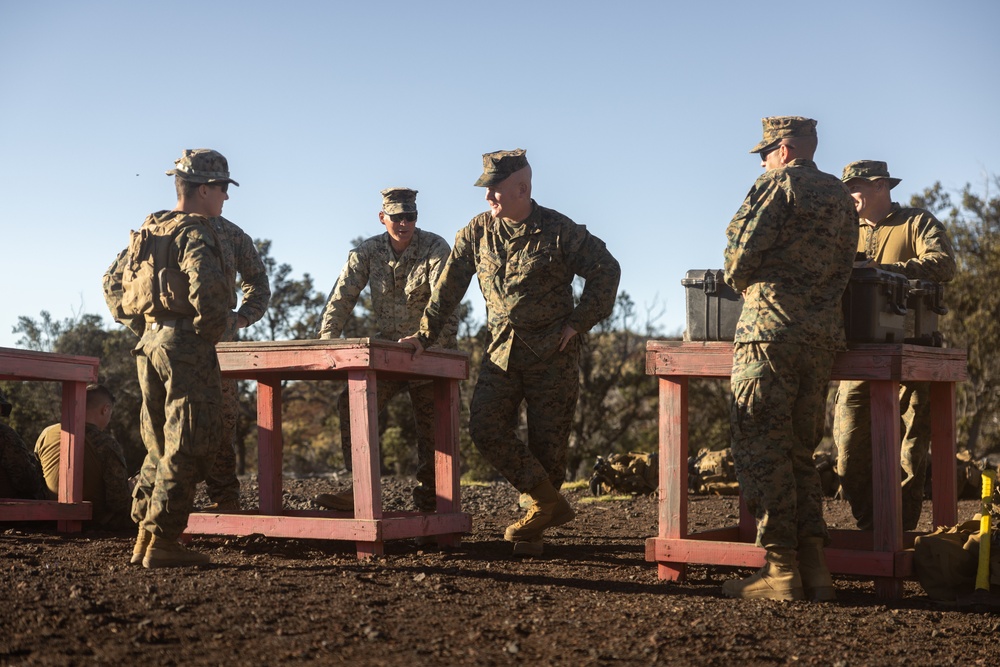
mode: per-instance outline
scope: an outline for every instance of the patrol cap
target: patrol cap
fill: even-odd
[[[902,179],[896,178],[892,178],[889,174],[886,162],[873,160],[859,160],[849,164],[843,169],[842,180],[845,183],[853,179],[863,179],[871,181],[882,179],[888,180],[890,190],[900,183]]]
[[[499,151],[483,154],[483,173],[474,185],[480,187],[488,187],[501,182],[517,171],[529,166],[526,157],[526,151],[522,149],[517,149],[510,151]]]
[[[174,161],[175,167],[165,173],[169,175],[176,175],[189,182],[202,184],[229,183],[239,186],[237,182],[231,179],[226,158],[217,151],[209,149],[185,149],[181,158]]]
[[[795,116],[778,116],[762,118],[763,138],[749,153],[758,153],[771,149],[783,139],[797,137],[816,137],[817,120]]]
[[[390,188],[382,190],[381,193],[383,200],[382,210],[389,215],[401,213],[416,213],[417,209],[415,199],[418,191],[407,188]]]

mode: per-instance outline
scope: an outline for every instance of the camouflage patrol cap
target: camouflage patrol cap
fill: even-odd
[[[382,210],[389,215],[401,213],[416,213],[417,209],[415,199],[418,191],[407,188],[389,188],[381,191],[383,202]]]
[[[817,136],[816,130],[817,120],[794,116],[778,116],[762,118],[763,138],[749,153],[759,153],[772,148],[783,139],[795,137],[813,137]]]
[[[230,183],[239,186],[237,182],[230,178],[227,159],[218,152],[210,149],[185,149],[181,158],[174,161],[175,167],[165,173],[169,175],[176,175],[189,182],[206,184],[221,183]]]
[[[517,149],[510,151],[497,151],[483,155],[483,173],[474,185],[480,187],[488,187],[501,182],[517,171],[528,166],[528,162],[526,158],[526,151],[522,149]]]
[[[887,180],[890,190],[900,183],[902,179],[890,177],[887,165],[885,161],[866,160],[859,160],[849,164],[843,169],[842,180],[845,183],[853,179],[863,179],[871,181],[882,179]]]

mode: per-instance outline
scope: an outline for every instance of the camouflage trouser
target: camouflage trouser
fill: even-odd
[[[767,548],[780,547],[797,548],[799,537],[819,537],[829,540],[823,516],[823,500],[820,477],[812,458],[823,435],[826,397],[835,352],[798,344],[753,342],[735,344],[731,383],[733,396],[731,418],[732,452],[742,495],[757,523],[757,545]]]
[[[838,470],[844,491],[860,528],[869,529],[873,528],[870,386],[868,382],[854,381],[842,381],[838,389],[834,427],[834,436],[838,451]],[[901,419],[902,515],[903,529],[915,530],[921,512],[930,442],[930,385],[925,382],[900,383],[899,406]]]
[[[579,390],[579,341],[574,337],[563,352],[556,352],[548,360],[519,363],[531,353],[516,339],[510,362],[506,372],[486,358],[482,364],[470,407],[470,435],[478,450],[513,486],[523,493],[533,489],[547,479],[558,489],[565,482],[568,441]],[[527,404],[527,444],[516,434],[522,400]]]
[[[214,459],[221,435],[221,385],[218,361],[214,346],[193,332],[172,328],[164,328],[154,331],[147,331],[134,351],[143,399],[141,414],[141,434],[147,451],[133,495],[132,518],[149,532],[168,539],[175,539],[183,532],[192,508],[197,483],[205,477]]]
[[[413,412],[417,441],[417,464],[416,477],[419,484],[413,491],[414,502],[420,510],[432,511],[436,506],[436,497],[434,455],[435,418],[434,403],[434,386],[432,382],[417,382],[377,380],[377,412],[380,414],[390,400],[403,391],[408,391]],[[338,405],[340,418],[341,439],[342,451],[346,467],[352,470],[352,456],[350,422],[349,390],[345,389],[340,396]]]
[[[38,500],[49,499],[47,488],[40,463],[34,452],[13,429],[5,424],[0,424],[0,498],[14,498]]]
[[[236,428],[239,411],[237,380],[225,379],[222,382],[222,437],[211,469],[205,480],[207,493],[212,502],[219,503],[238,502],[240,497],[240,484],[236,470],[236,454],[235,450]]]

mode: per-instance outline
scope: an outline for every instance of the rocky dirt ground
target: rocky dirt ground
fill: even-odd
[[[49,527],[12,524],[0,527],[0,665],[216,665],[227,664],[500,665],[521,663],[543,665],[758,665],[791,663],[817,665],[1000,665],[1000,614],[971,612],[930,602],[916,582],[907,582],[905,598],[891,603],[876,598],[871,580],[837,577],[839,601],[829,604],[734,601],[721,597],[721,582],[746,570],[692,566],[686,583],[659,582],[654,564],[644,561],[644,539],[657,533],[656,505],[652,496],[592,503],[585,488],[568,491],[579,518],[551,532],[542,558],[514,558],[501,533],[519,514],[516,492],[505,484],[463,487],[463,508],[474,515],[474,530],[457,549],[445,550],[404,541],[388,543],[385,556],[359,563],[349,543],[244,537],[197,537],[192,548],[212,554],[214,564],[200,568],[151,571],[127,566],[134,535],[93,532],[66,536]],[[733,497],[692,497],[689,509],[694,528],[734,524],[738,511]],[[330,490],[330,479],[286,480],[286,506],[305,509],[314,493]],[[382,486],[386,509],[406,509],[408,481],[385,479]],[[851,527],[849,510],[843,501],[829,500],[826,515],[831,526]],[[256,504],[255,483],[244,482],[244,507]],[[970,519],[976,503],[962,502],[959,516]]]

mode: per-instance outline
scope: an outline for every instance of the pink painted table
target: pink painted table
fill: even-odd
[[[356,542],[359,559],[383,553],[384,540],[436,535],[438,543],[456,545],[460,534],[471,531],[471,516],[460,511],[459,410],[459,381],[468,378],[468,357],[464,353],[432,347],[414,360],[411,348],[399,343],[368,338],[354,339],[220,343],[216,348],[224,377],[257,381],[260,511],[218,514],[192,513],[186,530],[187,534],[262,535],[278,537],[347,540]],[[355,513],[283,509],[282,500],[281,382],[290,380],[348,380],[350,402]],[[376,385],[377,379],[434,381],[436,417],[435,432],[436,512],[383,512],[381,498],[379,443]]]
[[[83,501],[83,475],[86,399],[86,385],[98,381],[99,358],[76,356],[0,347],[0,380],[31,381],[56,381],[62,384],[60,463],[60,479],[57,500],[53,501],[14,499],[0,499],[0,521],[34,521],[57,520],[60,532],[80,532],[82,521],[92,519],[92,503]]]
[[[933,525],[957,524],[955,437],[955,383],[967,379],[965,350],[897,344],[853,344],[836,358],[832,380],[864,380],[871,381],[874,530],[831,530],[832,545],[825,551],[831,572],[875,577],[877,596],[891,598],[901,597],[903,580],[913,576],[912,545],[916,533],[903,533],[901,513],[900,420],[898,399],[899,381],[926,381],[931,382]],[[650,341],[647,345],[647,374],[659,377],[660,410],[659,535],[646,541],[646,560],[657,562],[660,579],[683,580],[687,563],[758,567],[764,564],[764,549],[755,546],[756,525],[742,502],[738,526],[689,534],[687,520],[688,467],[688,381],[690,377],[730,378],[733,344],[726,342],[694,342]]]

